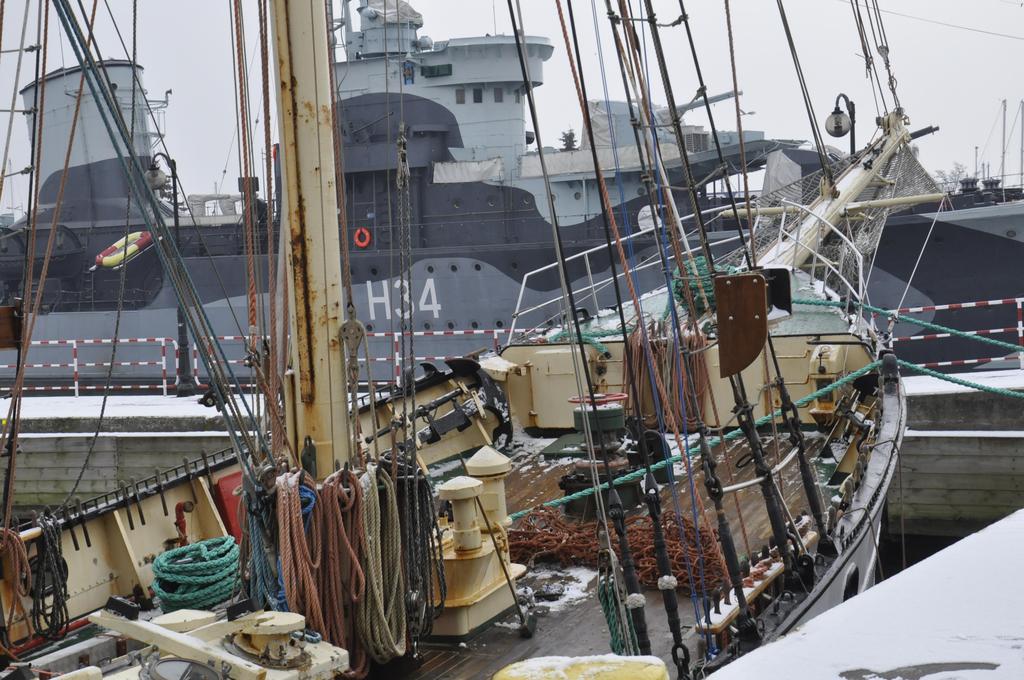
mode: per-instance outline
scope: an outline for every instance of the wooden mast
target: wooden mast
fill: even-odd
[[[345,463],[350,455],[345,359],[340,333],[344,315],[340,266],[341,261],[332,120],[331,64],[325,6],[322,0],[271,0],[271,18],[277,81],[276,89],[281,150],[282,202],[281,209],[282,229],[287,235],[287,268],[291,369],[284,380],[288,437],[294,453],[300,454],[308,438],[315,446],[318,480],[333,472],[334,462]]]

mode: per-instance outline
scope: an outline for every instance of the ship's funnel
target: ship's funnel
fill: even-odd
[[[37,174],[41,181],[40,203],[43,208],[55,204],[65,160],[79,86],[84,86],[69,166],[69,172],[62,205],[63,219],[85,220],[110,219],[124,219],[125,200],[129,193],[124,173],[87,82],[82,84],[82,72],[80,66],[52,72],[43,78],[42,105],[43,128],[40,141],[42,150]],[[136,113],[134,131],[135,153],[141,157],[149,158],[152,134],[146,108],[145,93],[141,86],[141,67],[124,60],[103,61],[102,66],[124,119],[129,125],[133,85],[135,90]],[[32,110],[36,104],[38,80],[21,90],[25,109]],[[35,129],[35,114],[29,114],[28,119],[30,139]],[[133,79],[133,71],[138,74],[139,79]]]

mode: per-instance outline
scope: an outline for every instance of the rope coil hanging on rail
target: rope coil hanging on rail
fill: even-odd
[[[401,550],[401,530],[394,482],[383,468],[368,465],[369,469],[360,479],[364,500],[363,522],[365,541],[365,558],[366,588],[364,596],[356,606],[356,626],[368,654],[378,663],[384,663],[405,653],[406,624],[405,595]]]

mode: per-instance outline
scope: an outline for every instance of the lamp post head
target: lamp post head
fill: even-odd
[[[158,191],[166,186],[168,179],[167,175],[164,173],[154,161],[145,174],[146,181],[152,191]]]
[[[832,113],[826,119],[825,124],[825,128],[828,134],[837,138],[842,137],[849,133],[851,128],[851,120],[849,115],[836,106]]]

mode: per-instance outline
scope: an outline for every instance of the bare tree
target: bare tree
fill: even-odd
[[[956,161],[951,170],[939,170],[935,172],[935,178],[943,190],[949,192],[956,191],[959,187],[960,181],[968,176],[967,170],[965,165]]]

